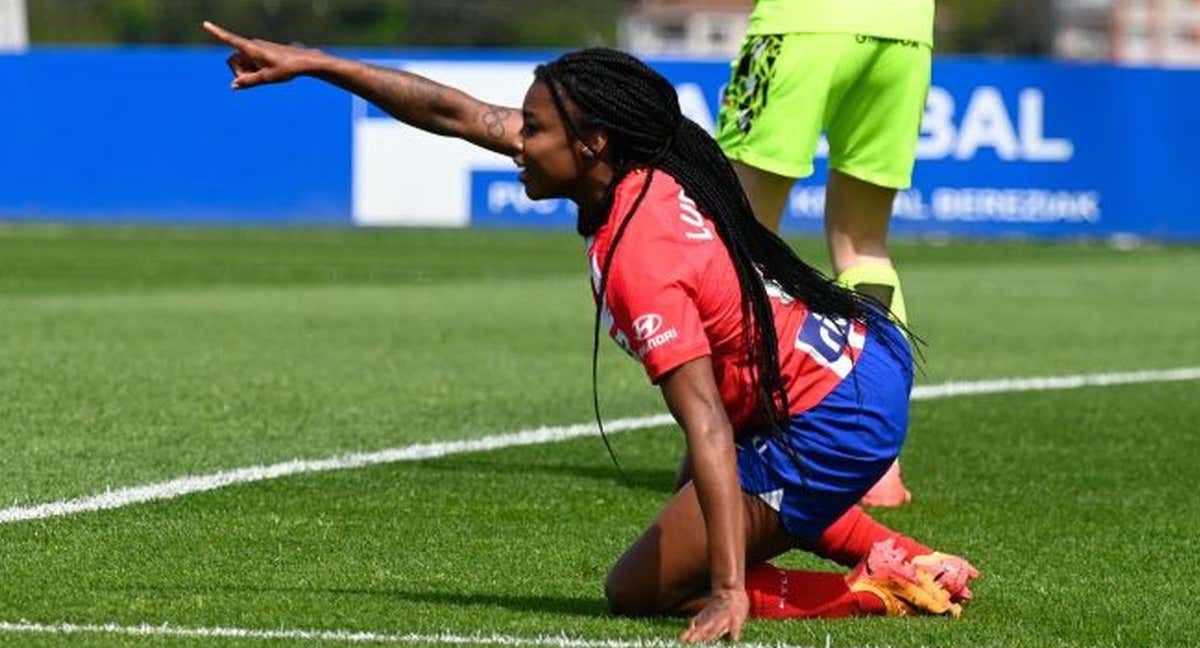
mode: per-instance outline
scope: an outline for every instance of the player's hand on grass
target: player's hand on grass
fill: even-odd
[[[313,59],[320,55],[320,51],[276,43],[259,39],[250,39],[231,32],[211,22],[205,21],[202,27],[219,40],[234,48],[234,53],[227,59],[227,63],[234,76],[231,87],[236,90],[267,84],[285,82],[314,69]]]
[[[688,627],[680,637],[680,641],[686,643],[700,643],[716,641],[726,636],[735,641],[740,640],[743,626],[749,613],[749,599],[744,589],[715,592],[705,606],[690,622]]]

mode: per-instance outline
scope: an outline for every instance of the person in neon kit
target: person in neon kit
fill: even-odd
[[[691,642],[740,637],[745,618],[837,617],[853,615],[959,614],[977,571],[963,559],[935,551],[870,519],[855,503],[893,461],[905,434],[912,365],[908,343],[876,301],[837,285],[800,261],[786,244],[756,220],[730,166],[710,136],[681,114],[672,84],[633,57],[614,50],[592,49],[568,54],[538,68],[520,111],[489,105],[418,76],[328,56],[321,52],[244,38],[206,22],[205,28],[236,50],[229,60],[235,90],[311,74],[361,95],[403,121],[432,132],[459,137],[513,157],[530,198],[567,197],[578,205],[598,315],[616,342],[640,360],[685,433],[695,478],[673,496],[653,523],[613,566],[604,588],[610,609],[618,615],[686,615],[692,618],[680,639]],[[804,548],[854,568],[849,574],[782,570],[765,562],[793,548]]]

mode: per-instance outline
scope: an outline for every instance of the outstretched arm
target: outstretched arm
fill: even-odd
[[[206,21],[203,29],[234,49],[227,62],[234,76],[232,87],[238,89],[288,81],[298,76],[312,76],[338,86],[371,102],[402,122],[432,133],[460,138],[487,149],[509,156],[518,153],[523,120],[520,109],[487,104],[461,91],[414,74],[332,56],[315,49],[291,46],[258,39],[249,39]]]
[[[686,642],[710,642],[727,635],[737,641],[750,608],[744,581],[746,544],[744,506],[736,465],[733,431],[717,387],[710,358],[706,356],[686,363],[671,371],[661,382],[661,388],[669,408],[685,432],[697,496],[703,513],[708,543],[711,581],[711,595],[703,610],[693,618],[680,639]]]

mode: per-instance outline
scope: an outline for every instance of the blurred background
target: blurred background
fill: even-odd
[[[730,55],[736,51],[753,0],[474,0],[467,2],[429,0],[0,0],[0,41],[9,48],[32,44],[176,44],[208,42],[195,25],[204,18],[233,25],[253,25],[256,35],[314,43],[363,46],[562,47],[602,44],[643,52],[683,55]],[[982,53],[1141,63],[1200,64],[1200,0],[937,0],[936,44],[940,53]]]
[[[532,67],[566,49],[592,45],[616,46],[643,56],[676,85],[686,115],[711,130],[753,2],[744,0],[0,0],[0,220],[27,221],[271,224],[571,227],[574,212],[564,201],[528,202],[508,159],[414,130],[334,87],[308,80],[246,93],[227,93],[226,52],[198,26],[207,18],[250,36],[322,47],[340,55],[403,68],[455,85],[493,103],[520,104]],[[935,61],[912,189],[897,198],[893,231],[902,236],[1200,240],[1195,152],[1200,143],[1200,0],[939,0],[936,4]],[[821,233],[825,155],[818,146],[817,174],[796,184],[783,225],[795,234]]]

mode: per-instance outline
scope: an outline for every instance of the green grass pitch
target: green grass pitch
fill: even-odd
[[[566,233],[122,228],[0,227],[0,507],[52,502],[189,474],[589,421],[591,308],[579,238]],[[681,620],[626,621],[605,615],[601,588],[606,569],[666,500],[682,439],[672,427],[613,436],[626,476],[616,474],[598,438],[272,480],[110,511],[0,525],[0,622],[155,625],[511,636],[565,635],[583,639],[672,639]],[[818,646],[1200,646],[1200,495],[1200,381],[951,398],[917,402],[903,464],[915,504],[878,517],[940,548],[968,555],[984,573],[963,619],[860,619],[835,622],[752,622],[746,640]],[[1200,248],[1148,247],[1120,252],[1098,245],[1013,243],[928,245],[896,244],[914,329],[929,342],[922,383],[1200,366]],[[607,418],[662,412],[660,398],[634,363],[602,339],[601,396]],[[319,645],[287,640],[0,633],[0,645]],[[823,264],[826,255],[817,240],[796,240],[801,255]],[[833,567],[797,554],[785,562],[811,568]]]

